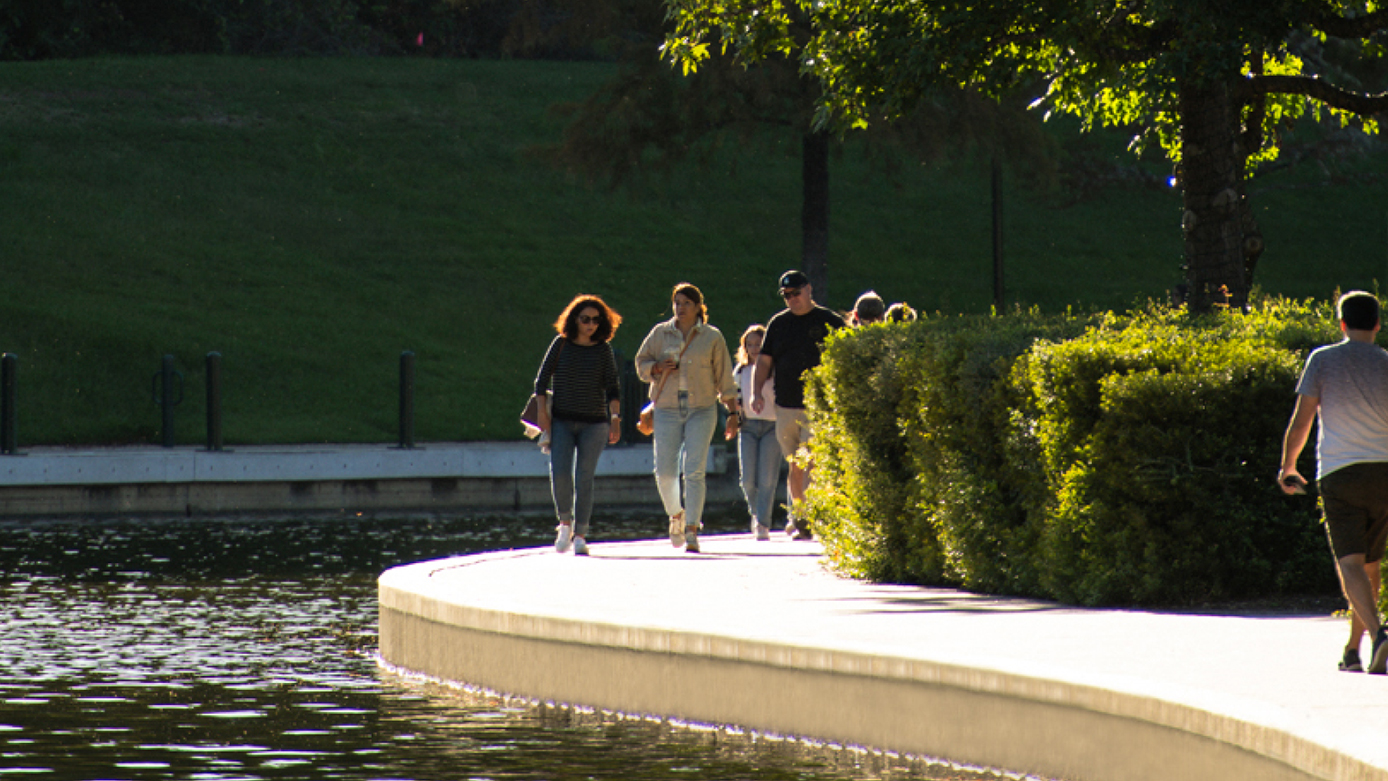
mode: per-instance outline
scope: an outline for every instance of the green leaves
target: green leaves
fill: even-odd
[[[1182,604],[1333,589],[1312,501],[1285,499],[1271,484],[1301,362],[1309,348],[1338,339],[1328,305],[1272,299],[1246,315],[1226,314],[1197,318],[1164,307],[1076,319],[1025,312],[1005,317],[933,318],[907,326],[882,326],[848,332],[832,341],[822,366],[812,375],[810,405],[816,428],[813,512],[832,561],[847,572],[866,577],[1054,598],[1082,604]]]

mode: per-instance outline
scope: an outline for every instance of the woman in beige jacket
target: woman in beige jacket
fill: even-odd
[[[654,327],[643,342],[634,361],[641,380],[651,383],[651,398],[654,404],[654,452],[656,484],[670,522],[669,529],[671,544],[696,554],[699,550],[697,535],[700,528],[706,493],[705,480],[708,452],[717,423],[717,405],[721,399],[732,415],[738,412],[738,393],[730,354],[722,333],[707,323],[707,311],[701,291],[691,283],[676,284],[671,297],[675,317]],[[683,504],[680,489],[680,473],[684,479]]]

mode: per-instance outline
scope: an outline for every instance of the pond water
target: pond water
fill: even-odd
[[[376,576],[391,565],[460,553],[545,545],[552,540],[552,520],[535,516],[454,518],[43,522],[0,524],[0,776],[58,779],[443,779],[547,781],[558,779],[680,779],[684,781],[995,778],[993,774],[926,760],[769,737],[736,729],[677,724],[510,699],[400,676],[381,668],[376,655]],[[594,522],[594,540],[654,537],[661,531],[649,517],[606,517]],[[740,520],[712,518],[709,531],[740,531]]]

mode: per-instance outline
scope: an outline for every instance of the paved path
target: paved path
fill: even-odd
[[[703,555],[687,555],[663,542],[594,544],[587,559],[536,549],[408,565],[381,577],[381,649],[387,663],[522,695],[823,738],[1067,778],[1119,779],[1264,778],[1388,779],[1388,676],[1340,673],[1335,665],[1346,631],[1345,621],[1327,617],[1206,615],[1068,608],[1050,603],[979,596],[951,590],[868,584],[835,576],[824,568],[819,543],[730,535],[705,539]]]

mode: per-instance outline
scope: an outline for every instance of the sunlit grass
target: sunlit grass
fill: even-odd
[[[398,355],[413,349],[418,368],[416,439],[510,439],[556,312],[577,292],[601,293],[628,318],[615,343],[628,357],[665,310],[669,288],[684,279],[703,287],[716,324],[730,337],[779,309],[773,279],[799,258],[799,143],[772,137],[705,169],[692,167],[615,192],[572,180],[529,152],[557,138],[562,121],[549,107],[591,93],[612,71],[602,64],[386,59],[250,59],[172,58],[0,64],[0,348],[19,355],[21,445],[158,441],[158,417],[150,385],[163,353],[174,354],[186,377],[177,433],[189,444],[202,439],[203,357],[222,353],[227,442],[391,441],[395,438]],[[907,167],[888,178],[851,143],[832,162],[830,305],[845,310],[864,288],[927,310],[984,312],[992,302],[989,182],[983,171]],[[1164,293],[1180,276],[1179,196],[1171,192],[1120,190],[1067,209],[1009,186],[1006,205],[1008,301],[1048,307],[1119,307]],[[1336,285],[1368,286],[1388,268],[1381,186],[1276,191],[1258,204],[1270,242],[1260,278],[1265,291],[1323,296]]]

